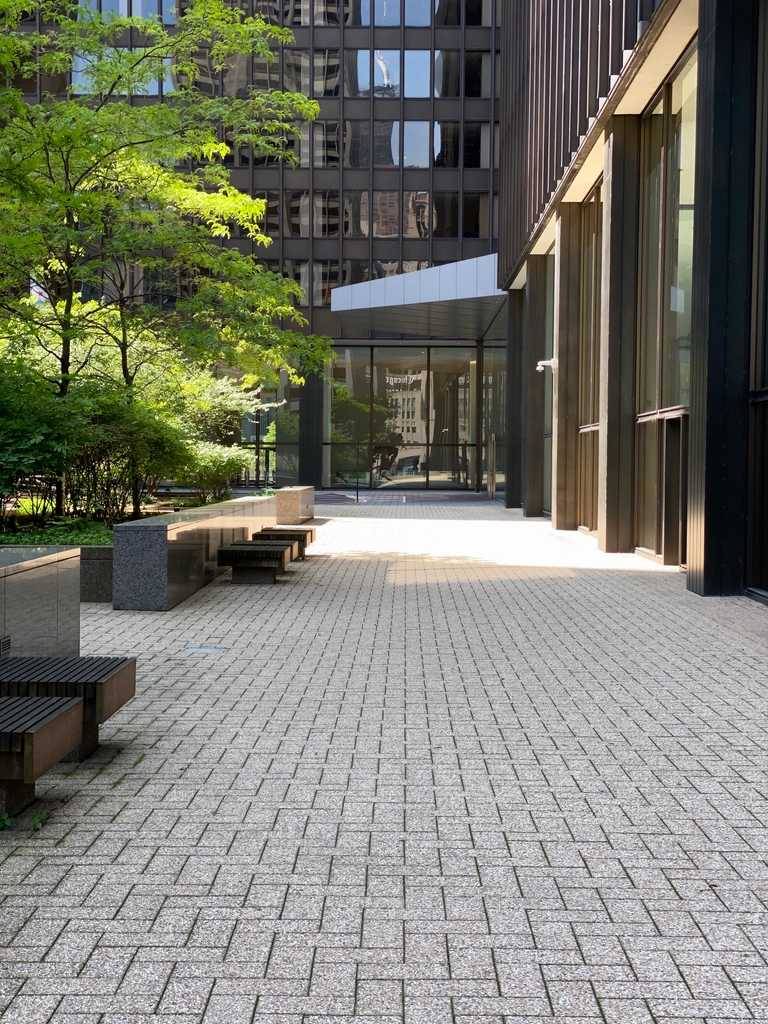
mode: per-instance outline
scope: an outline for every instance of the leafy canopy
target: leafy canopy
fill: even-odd
[[[0,66],[15,87],[0,88],[0,229],[5,243],[0,254],[0,329],[12,354],[38,349],[45,373],[63,396],[80,375],[94,371],[132,386],[171,354],[201,368],[219,362],[241,370],[245,386],[263,383],[284,369],[298,382],[303,372],[320,368],[329,353],[329,340],[302,334],[306,322],[294,305],[299,285],[263,269],[237,242],[266,246],[269,241],[261,230],[265,200],[244,195],[231,184],[225,160],[231,149],[245,147],[293,160],[294,123],[314,119],[319,107],[302,95],[238,87],[243,62],[255,56],[270,60],[272,46],[290,41],[290,34],[219,0],[190,0],[169,30],[155,18],[126,18],[69,2],[41,3],[43,30],[33,31],[21,23],[25,7],[14,0],[0,0]],[[40,80],[43,93],[39,103],[27,103],[20,82]],[[140,101],[158,94],[158,83],[164,83],[163,102]],[[221,80],[224,89],[208,88]]]

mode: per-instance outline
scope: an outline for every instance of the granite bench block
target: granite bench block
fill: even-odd
[[[80,578],[80,600],[84,602],[105,603],[112,603],[113,549],[110,545],[85,545],[81,547]]]
[[[276,494],[276,507],[277,523],[283,525],[298,524],[314,517],[314,488],[310,486],[293,486],[279,489]]]

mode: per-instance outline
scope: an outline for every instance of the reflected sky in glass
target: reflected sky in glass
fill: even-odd
[[[405,25],[410,26],[429,26],[431,23],[431,12],[437,8],[437,0],[405,0]]]
[[[404,125],[403,148],[403,167],[430,167],[430,121],[405,121]]]
[[[379,97],[400,97],[400,50],[374,50],[374,96]]]
[[[406,50],[404,57],[405,66],[404,83],[405,89],[404,96],[411,98],[428,98],[430,94],[430,76],[432,60],[432,52],[428,50]]]
[[[398,26],[400,23],[400,0],[374,0],[375,21],[375,25],[382,26]]]

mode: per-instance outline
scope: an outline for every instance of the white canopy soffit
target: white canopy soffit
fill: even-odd
[[[441,266],[338,288],[331,292],[331,309],[337,314],[344,329],[354,332],[372,331],[468,341],[489,340],[504,340],[506,328],[505,303],[506,293],[497,288],[497,255],[493,254]]]

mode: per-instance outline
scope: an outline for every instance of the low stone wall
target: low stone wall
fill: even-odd
[[[113,588],[113,547],[108,545],[83,545],[80,549],[81,554],[80,571],[80,600],[84,602],[105,603],[111,603]]]
[[[279,489],[276,493],[276,507],[277,523],[281,525],[299,524],[308,520],[314,518],[314,488],[310,486],[293,486]]]
[[[113,609],[168,611],[227,570],[217,564],[218,549],[239,540],[249,540],[253,534],[266,527],[276,525],[276,503],[274,496],[245,498],[116,525],[113,530]]]
[[[13,545],[0,547],[0,636],[11,638],[11,656],[78,656],[80,652],[80,551],[78,547]]]

